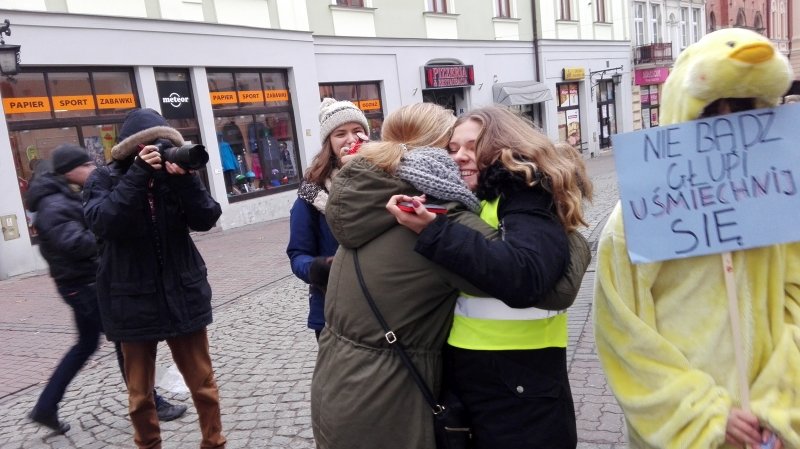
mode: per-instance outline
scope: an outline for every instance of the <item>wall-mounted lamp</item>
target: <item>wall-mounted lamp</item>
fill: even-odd
[[[619,72],[624,69],[622,65],[621,66],[595,71],[590,72],[591,91],[593,98],[595,94],[595,89],[599,82],[605,79],[607,79],[605,74],[610,73],[611,75],[611,80],[615,86],[621,84],[622,74]]]
[[[412,97],[414,94],[415,96],[418,90],[418,88],[414,88],[412,92]]]
[[[478,90],[481,90],[484,83],[479,83],[478,88]]]
[[[3,34],[10,37],[10,21],[7,18],[0,26],[0,73],[6,76],[12,76],[17,74],[19,70],[20,54],[21,45],[6,45],[3,38]]]

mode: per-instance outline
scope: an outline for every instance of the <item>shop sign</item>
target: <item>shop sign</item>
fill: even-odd
[[[190,87],[187,81],[160,81],[157,86],[159,95],[161,102],[161,111],[163,116],[168,119],[182,119],[194,117],[193,109],[191,104]]]
[[[132,94],[112,94],[96,95],[99,109],[117,109],[136,108],[136,101],[134,95]]]
[[[3,106],[6,114],[30,113],[41,112],[47,112],[51,111],[50,102],[48,97],[19,97],[17,98],[7,98],[3,99]]]
[[[373,99],[369,100],[364,100],[357,102],[360,109],[365,111],[380,110],[381,108],[381,104],[380,99]]]
[[[75,96],[53,96],[52,98],[54,107],[56,111],[83,110],[94,110],[95,106],[94,96],[90,95],[79,95]]]
[[[634,81],[636,85],[643,85],[660,84],[667,80],[669,73],[669,68],[663,67],[657,67],[659,68],[639,69],[634,71]]]
[[[570,68],[563,68],[562,79],[565,80],[583,80],[585,77],[585,68],[576,67]]]
[[[446,66],[424,66],[426,88],[435,88],[464,87],[474,85],[474,70],[472,65],[450,65]]]
[[[264,90],[264,96],[267,102],[284,102],[289,100],[288,90]]]
[[[212,105],[225,104],[233,104],[237,103],[237,96],[235,91],[221,91],[219,92],[210,92],[211,100]]]
[[[263,103],[264,96],[263,91],[259,90],[250,90],[246,91],[238,91],[238,98],[240,103]]]

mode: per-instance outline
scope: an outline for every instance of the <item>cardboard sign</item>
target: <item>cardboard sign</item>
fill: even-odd
[[[800,240],[800,227],[795,219],[800,206],[800,103],[771,109],[754,110],[612,136],[629,257],[635,264],[732,251]]]

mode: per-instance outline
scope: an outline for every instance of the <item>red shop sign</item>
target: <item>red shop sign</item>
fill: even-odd
[[[445,66],[424,66],[426,88],[435,88],[462,87],[474,85],[474,70],[472,65],[449,65]]]
[[[643,69],[635,70],[634,77],[634,81],[636,85],[642,85],[661,84],[666,80],[669,74],[669,68],[663,67],[656,67],[658,68]]]

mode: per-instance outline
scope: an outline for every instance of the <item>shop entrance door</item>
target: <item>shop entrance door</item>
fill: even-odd
[[[617,132],[615,104],[615,86],[611,80],[600,80],[597,87],[597,97],[599,129],[599,143],[601,149],[611,147],[611,135],[616,134]]]
[[[423,102],[437,104],[451,111],[456,115],[463,113],[465,108],[464,103],[464,93],[462,88],[444,88],[442,89],[428,89],[422,91],[423,97]]]

